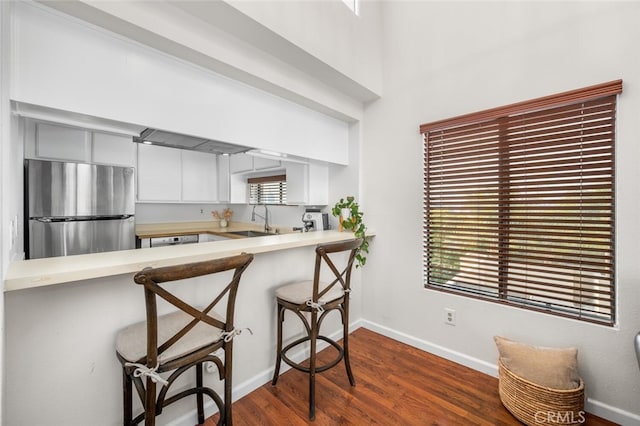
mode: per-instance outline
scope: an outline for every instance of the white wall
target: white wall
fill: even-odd
[[[37,4],[18,3],[14,17],[15,41],[12,62],[11,98],[17,101],[144,126],[151,127],[330,162],[348,165],[348,126],[345,122],[264,92],[132,42]]]
[[[9,44],[6,39],[9,33],[7,27],[9,22],[6,5],[0,4],[0,129],[0,199],[6,195],[8,189],[9,169],[9,161],[6,154],[10,148],[10,133],[8,129],[10,105],[9,106],[8,87],[9,81],[6,73],[8,68],[7,63]],[[10,234],[8,203],[3,202],[0,211],[0,260],[0,280],[4,281],[9,261],[8,238]],[[5,344],[4,331],[4,283],[0,287],[0,341],[0,425],[4,414],[4,351]]]
[[[632,345],[633,337],[640,328],[639,246],[640,224],[636,217],[640,207],[640,145],[637,138],[640,133],[640,57],[637,53],[637,41],[640,37],[640,3],[617,2],[385,2],[383,8],[384,23],[383,74],[384,96],[365,110],[362,153],[364,197],[368,223],[378,231],[363,278],[365,283],[364,318],[382,331],[494,375],[497,355],[492,336],[501,335],[535,344],[553,346],[576,346],[579,350],[579,370],[586,383],[587,410],[626,424],[640,424],[640,376]],[[617,129],[617,288],[618,324],[614,327],[604,327],[423,289],[422,275],[422,142],[419,124],[599,83],[624,78],[624,91],[619,98]],[[457,311],[457,326],[444,324],[444,307]]]
[[[228,0],[228,3],[240,11],[281,36],[291,44],[318,59],[321,64],[337,71],[347,78],[359,83],[374,94],[382,93],[381,46],[382,36],[380,2],[360,1],[358,15],[351,12],[342,0],[269,2],[266,8],[264,2],[255,2]],[[280,54],[285,58],[295,55],[294,48]],[[376,98],[369,96],[365,101]],[[340,88],[346,92],[349,88]]]
[[[21,236],[18,232],[17,218],[22,218],[22,205],[19,201],[21,195],[16,188],[21,188],[22,180],[21,143],[14,144],[13,140],[18,134],[19,130],[16,126],[17,119],[12,118],[11,113],[9,94],[10,76],[10,49],[11,43],[10,28],[12,4],[8,2],[0,2],[0,201],[0,255],[0,318],[0,379],[0,425],[5,417],[5,399],[4,373],[6,364],[5,353],[4,279],[11,261],[16,259],[22,251]]]

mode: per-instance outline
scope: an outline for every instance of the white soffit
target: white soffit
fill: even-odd
[[[150,2],[98,2],[37,0],[48,6],[138,42],[223,75],[347,122],[356,121],[362,118],[363,104],[379,96],[298,48],[222,1],[208,2],[173,2],[156,1]]]
[[[378,98],[379,94],[347,76],[251,18],[223,1],[170,1],[168,2],[192,16],[198,17],[204,21],[287,63],[292,65],[319,80],[362,102],[368,102]]]

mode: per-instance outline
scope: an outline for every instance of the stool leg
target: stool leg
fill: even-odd
[[[276,360],[275,364],[274,375],[272,379],[272,386],[275,386],[278,380],[280,368],[282,357],[282,348],[284,312],[284,307],[278,304],[277,309],[277,333],[276,356]]]
[[[311,314],[310,346],[310,354],[309,377],[309,419],[313,421],[315,418],[315,385],[316,363],[316,339],[318,334],[317,311],[314,309]]]
[[[224,405],[225,417],[224,424],[227,426],[232,426],[233,422],[232,415],[232,363],[233,339],[228,342],[224,343],[225,360],[224,371],[225,369],[224,390]]]
[[[349,333],[348,310],[344,309],[342,317],[343,317],[343,343],[344,359],[346,370],[351,386],[356,386],[355,380],[351,368],[349,356]]]
[[[204,415],[204,409],[203,392],[201,391],[203,387],[203,363],[196,364],[196,386],[198,390],[196,394],[198,424],[203,424],[205,420]]]
[[[145,426],[155,426],[156,408],[156,387],[155,383],[148,376],[146,382],[145,415]]]
[[[123,366],[122,370],[123,376],[123,426],[131,426],[132,418],[132,381],[130,376],[126,372],[126,370]]]

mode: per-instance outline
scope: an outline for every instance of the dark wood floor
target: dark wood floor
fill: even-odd
[[[234,425],[275,425],[400,425],[521,425],[502,405],[498,393],[498,379],[361,328],[350,335],[351,353],[351,362],[357,384],[356,388],[349,385],[343,363],[328,371],[317,375],[316,388],[316,422],[309,422],[307,417],[308,383],[305,374],[291,369],[282,375],[276,387],[268,383],[233,404]],[[598,426],[615,424],[588,414],[585,425]],[[217,414],[206,421],[204,426],[214,426],[217,421]]]

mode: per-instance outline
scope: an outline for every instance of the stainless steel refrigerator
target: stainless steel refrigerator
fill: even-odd
[[[27,258],[31,259],[102,252],[135,248],[135,220],[134,169],[130,167],[122,167],[39,160],[25,160],[25,220],[25,251]]]

